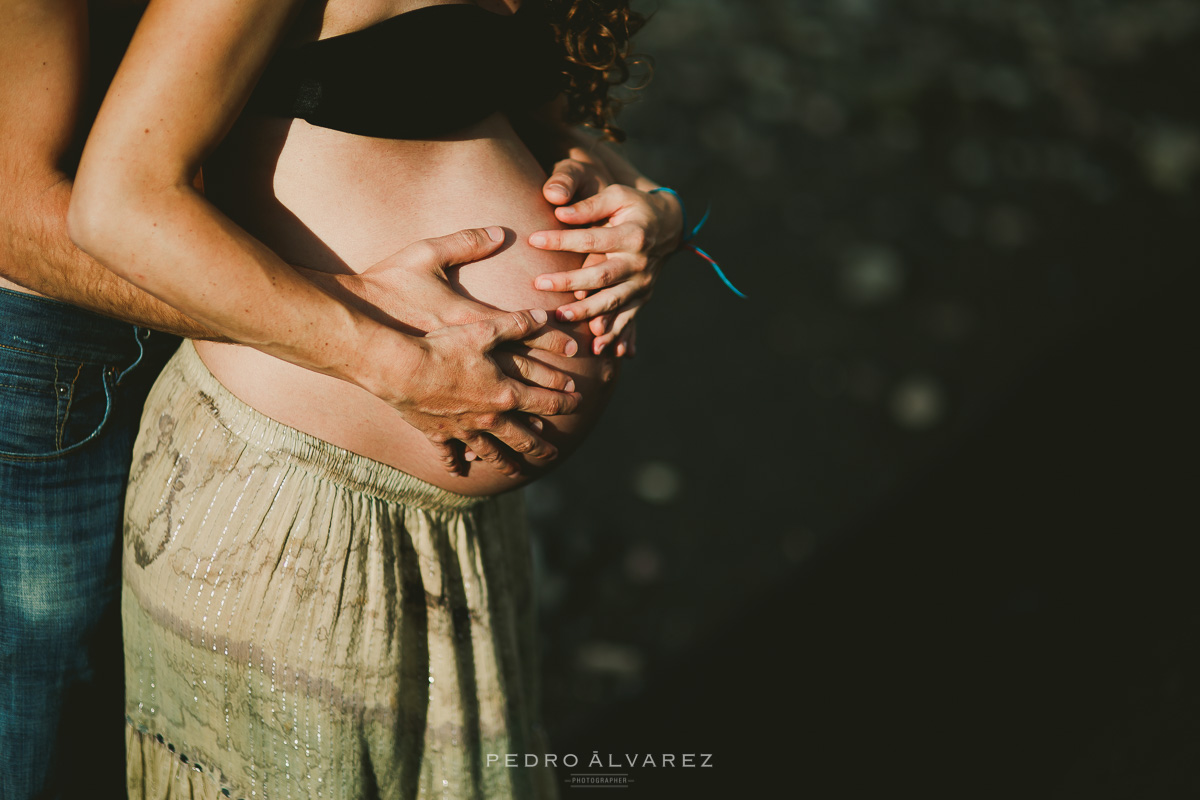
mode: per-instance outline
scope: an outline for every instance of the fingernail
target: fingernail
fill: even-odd
[[[578,350],[578,344],[574,340],[570,340],[566,346],[564,351],[567,356],[573,356]]]
[[[554,184],[548,187],[548,192],[564,199],[567,199],[568,195],[566,187],[560,184]]]
[[[560,312],[561,319],[568,321],[571,321],[575,319],[575,315],[573,311],[569,310],[564,310]]]
[[[532,234],[529,240],[531,245],[538,247],[546,246],[547,238],[544,234]]]
[[[495,242],[501,242],[504,240],[505,236],[503,229],[497,226],[490,226],[484,229],[490,239]]]
[[[566,392],[571,392],[575,391],[575,383],[573,379],[572,379],[567,382],[565,389]]]
[[[530,426],[536,431],[541,432],[544,427],[544,423],[540,418],[536,417],[532,417],[530,420]]]
[[[617,357],[623,357],[626,353],[627,349],[625,343],[621,343],[617,345],[616,352]]]
[[[549,319],[546,311],[542,309],[532,309],[530,313],[533,319],[539,324],[543,324]]]
[[[535,284],[536,288],[540,290],[551,290],[553,287],[553,283],[548,279],[538,279]]]

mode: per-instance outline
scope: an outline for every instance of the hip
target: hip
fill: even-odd
[[[177,338],[116,321],[49,298],[0,288],[0,400],[5,412],[0,418],[0,463],[33,465],[57,463],[71,454],[101,456],[106,434],[136,419],[152,380],[178,343]],[[120,452],[110,457],[122,464],[128,464],[128,440]]]

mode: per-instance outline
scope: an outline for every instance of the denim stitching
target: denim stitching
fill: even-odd
[[[64,415],[60,393],[59,380],[59,364],[57,358],[54,361],[54,396],[56,403],[56,419],[55,442],[55,450],[62,450],[62,437],[64,425]]]
[[[105,389],[106,403],[104,414],[98,427],[85,439],[71,446],[52,453],[29,455],[0,451],[0,461],[7,461],[11,463],[42,462],[54,460],[81,448],[100,435],[109,422],[114,407],[113,388],[108,379],[107,371],[101,378]]]
[[[62,437],[65,433],[65,429],[68,422],[73,403],[74,391],[83,369],[84,364],[79,364],[74,377],[71,381],[66,398],[66,408],[63,415],[58,438],[58,446],[61,450],[62,444]]]
[[[72,355],[64,355],[56,353],[49,353],[45,351],[33,350],[0,343],[0,350],[9,350],[24,353],[30,355],[53,359],[57,358],[89,364],[104,364],[104,359],[94,360],[88,358],[82,358]]]

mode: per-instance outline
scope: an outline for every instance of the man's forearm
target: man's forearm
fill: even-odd
[[[66,227],[66,215],[70,199],[71,181],[64,176],[39,193],[25,197],[16,197],[6,191],[2,219],[4,237],[0,260],[0,275],[10,281],[38,293],[129,323],[190,338],[221,340],[225,338],[118,276],[77,248],[69,238]]]

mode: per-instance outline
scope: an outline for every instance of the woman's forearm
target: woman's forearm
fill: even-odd
[[[565,117],[566,109],[565,98],[561,97],[528,114],[517,126],[520,134],[539,160],[547,164],[584,154],[596,161],[611,174],[614,182],[644,191],[659,187],[657,183],[646,176],[630,161],[617,144],[608,141],[580,126],[568,124]]]
[[[192,184],[192,178],[235,120],[301,0],[218,0],[200,5],[183,0],[154,0],[148,7],[99,112],[81,158],[68,217],[69,234],[80,247],[117,274],[222,335],[298,365],[377,390],[380,377],[366,373],[384,360],[358,357],[373,340],[389,342],[388,356],[402,362],[419,357],[419,344],[339,302],[291,269],[275,254],[210,204]]]
[[[186,183],[148,184],[119,170],[85,162],[80,171],[68,219],[70,233],[78,246],[122,277],[229,339],[249,345],[297,365],[368,387],[377,379],[362,372],[369,362],[357,357],[384,326],[338,301],[295,272],[276,255],[229,220]],[[418,357],[420,347],[391,331],[396,358]]]
[[[545,368],[540,378],[555,389],[526,384],[507,376],[489,354],[504,342],[530,340],[546,323],[545,311],[514,312],[413,337],[331,296],[298,273],[204,199],[190,181],[236,121],[302,0],[151,0],[92,127],[80,162],[68,222],[70,235],[82,249],[126,279],[229,338],[299,366],[355,383],[390,405],[431,440],[449,470],[458,463],[450,440],[461,441],[511,475],[518,467],[497,447],[495,440],[530,456],[553,457],[553,448],[507,414],[513,411],[541,414],[570,413],[579,403],[578,393],[557,391],[571,386],[567,374]],[[441,266],[477,259],[495,250],[503,239],[476,229],[409,246],[409,256]]]
[[[589,152],[609,169],[617,183],[629,186],[643,192],[660,187],[659,183],[646,176],[631,162],[618,145],[595,138],[587,137],[581,133],[576,133],[580,147],[590,147]]]

